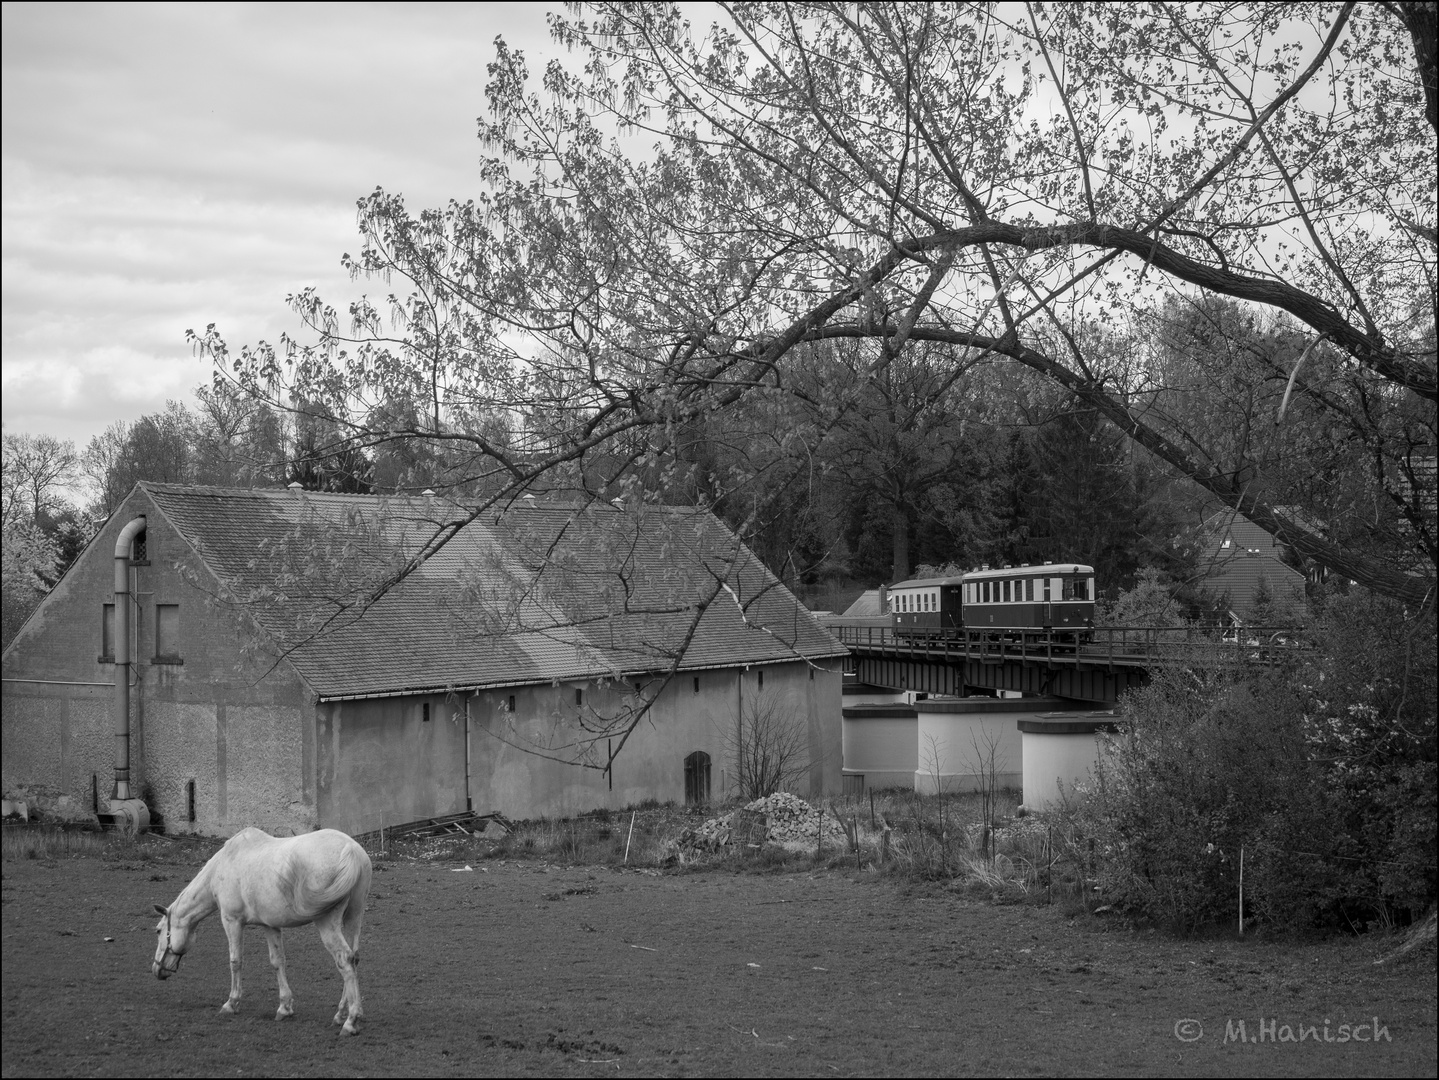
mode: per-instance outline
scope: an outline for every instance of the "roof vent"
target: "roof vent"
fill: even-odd
[[[293,481],[287,485],[287,489],[292,492],[298,492],[303,490],[303,485],[297,481]]]
[[[533,507],[536,503],[536,496],[532,493],[526,492],[521,497],[525,502],[527,506]]]
[[[625,500],[621,497],[616,497],[611,499],[610,501],[612,505],[619,508],[623,508],[625,504]]]
[[[432,497],[436,494],[433,489],[427,488],[421,494],[425,497]]]

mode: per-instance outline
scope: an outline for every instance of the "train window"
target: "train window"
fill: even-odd
[[[1003,581],[1003,598],[1004,602],[1011,602],[1012,598],[1012,592],[1011,581],[1007,579]]]

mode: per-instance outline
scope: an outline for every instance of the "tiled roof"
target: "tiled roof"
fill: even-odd
[[[883,615],[880,598],[880,590],[876,589],[866,590],[842,613],[842,617],[854,617],[877,616]]]
[[[222,583],[224,596],[244,608],[322,697],[385,695],[430,689],[498,686],[665,671],[676,663],[683,670],[841,656],[845,650],[710,512],[653,505],[627,511],[605,504],[554,503],[525,500],[467,521],[472,511],[442,498],[385,497],[268,490],[237,490],[144,483],[142,488]],[[415,558],[447,525],[454,534],[437,552],[416,565]],[[382,584],[402,578],[379,596]]]
[[[1228,593],[1231,610],[1241,617],[1247,617],[1262,577],[1276,602],[1301,602],[1304,595],[1304,575],[1278,558],[1283,547],[1272,535],[1236,511],[1226,510],[1211,517],[1204,527],[1211,539],[1202,583],[1208,592],[1216,596]]]

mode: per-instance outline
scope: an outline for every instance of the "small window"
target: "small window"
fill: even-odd
[[[430,711],[430,704],[427,702],[422,705],[422,722],[429,722],[431,718]]]
[[[197,821],[196,802],[196,784],[195,779],[187,780],[186,789],[187,815],[188,822],[193,823]]]
[[[514,695],[508,695],[507,711],[512,713],[516,711],[516,699]]]
[[[764,681],[764,673],[762,669],[758,673],[758,685],[759,689],[763,689]]]
[[[700,693],[700,679],[696,676],[693,680],[694,693]]]
[[[115,660],[115,604],[103,604],[102,625],[102,642],[101,659]]]
[[[581,688],[576,688],[575,693],[575,703],[576,707],[582,707],[583,701],[583,692]]]
[[[1012,584],[1009,579],[1005,579],[1003,583],[1003,602],[1011,602],[1012,598]]]
[[[176,660],[180,658],[179,642],[180,638],[180,611],[178,605],[168,604],[156,604],[156,644],[155,659]]]

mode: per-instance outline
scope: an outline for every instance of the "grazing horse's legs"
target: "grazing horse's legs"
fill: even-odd
[[[356,966],[358,956],[341,930],[342,912],[333,909],[315,920],[323,943],[334,959],[344,981],[344,988],[333,1023],[343,1023],[344,1032],[352,1035],[357,1033],[356,1022],[363,1014]]]
[[[238,919],[231,919],[221,912],[221,921],[227,939],[230,959],[231,977],[231,989],[229,997],[221,1008],[222,1012],[233,1013],[237,1010],[242,997],[241,974],[242,961],[241,954],[243,923]]]
[[[279,928],[265,927],[271,964],[277,973],[279,996],[279,1006],[275,1018],[279,1021],[294,1014],[293,995],[287,980],[285,968],[285,957],[282,933]]]

